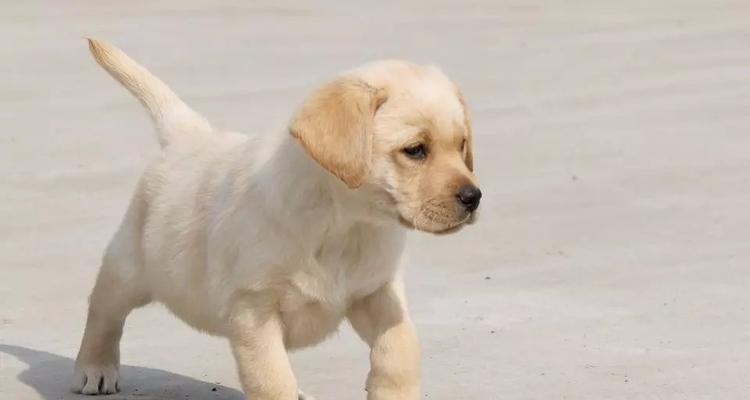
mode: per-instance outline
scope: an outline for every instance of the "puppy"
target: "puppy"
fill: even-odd
[[[177,316],[199,330],[228,338],[238,367],[241,384],[248,400],[288,400],[301,398],[286,351],[319,343],[332,333],[345,317],[370,348],[371,369],[366,382],[368,400],[415,400],[420,397],[418,340],[408,314],[398,266],[404,246],[405,227],[433,233],[452,232],[471,220],[482,196],[472,171],[472,136],[469,113],[458,89],[438,68],[399,61],[376,62],[345,73],[319,88],[295,111],[286,133],[272,137],[248,136],[217,131],[179,98],[167,86],[117,48],[89,38],[90,49],[97,62],[143,103],[156,126],[163,152],[143,173],[122,224],[107,247],[90,301],[85,331],[75,366],[74,390],[88,395],[118,392],[119,343],[126,317],[133,309],[159,300]]]

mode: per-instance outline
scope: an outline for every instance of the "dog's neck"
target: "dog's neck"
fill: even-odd
[[[332,228],[347,229],[353,225],[368,224],[380,227],[392,225],[396,229],[400,229],[395,219],[375,207],[374,201],[383,196],[377,189],[367,184],[357,189],[350,189],[346,185],[315,162],[292,136],[287,134],[280,138],[270,138],[273,140],[260,156],[261,164],[257,167],[256,183],[260,185],[268,202],[276,202],[268,205],[281,215],[286,215],[292,218],[309,219],[310,224],[316,225],[322,222],[326,224],[328,229]]]

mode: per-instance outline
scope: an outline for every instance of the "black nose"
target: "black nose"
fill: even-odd
[[[457,198],[460,204],[465,207],[469,211],[473,211],[477,209],[479,205],[482,194],[480,190],[476,187],[472,185],[465,185],[460,188],[457,194]]]

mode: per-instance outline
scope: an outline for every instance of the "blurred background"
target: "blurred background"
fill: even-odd
[[[0,1],[0,368],[0,399],[77,399],[67,389],[85,318],[86,303],[103,249],[122,216],[140,172],[158,150],[151,124],[138,103],[91,60],[83,35],[109,40],[145,65],[220,128],[281,135],[291,112],[313,86],[341,71],[375,59],[400,58],[440,65],[463,89],[474,115],[476,168],[484,193],[480,222],[452,236],[411,235],[408,275],[410,305],[423,345],[423,398],[428,399],[745,399],[750,397],[750,210],[750,1],[651,0],[344,2],[250,1],[142,1],[14,2]],[[155,305],[132,313],[122,342],[123,381],[118,399],[242,399],[231,354],[224,340],[199,334]],[[299,386],[319,399],[363,399],[369,352],[345,324],[325,345],[292,355]]]

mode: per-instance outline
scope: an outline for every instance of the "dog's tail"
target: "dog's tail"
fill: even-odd
[[[164,147],[173,142],[178,136],[209,132],[211,131],[211,127],[207,120],[187,105],[163,82],[116,47],[105,42],[88,38],[90,50],[96,61],[112,76],[126,88],[145,106],[156,126],[161,146]]]

